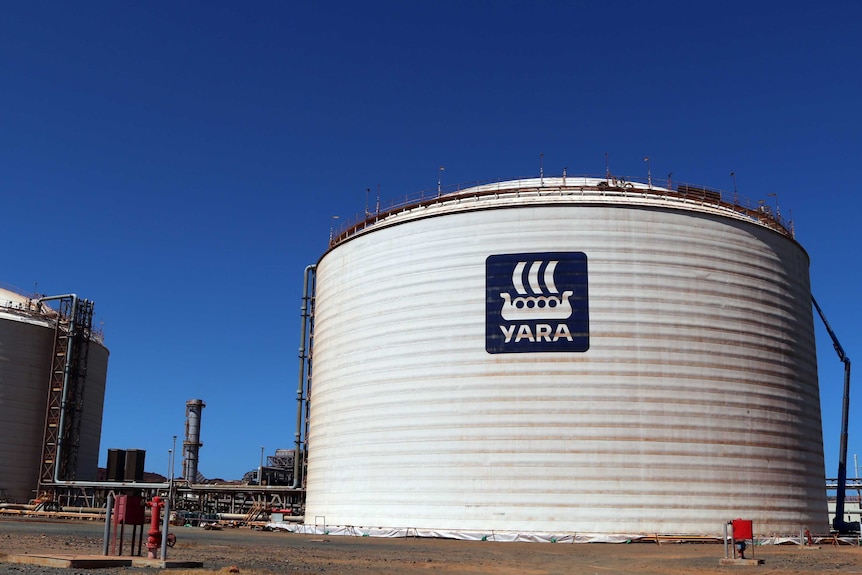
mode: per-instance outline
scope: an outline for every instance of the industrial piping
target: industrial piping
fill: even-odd
[[[295,440],[294,469],[294,480],[292,488],[298,488],[300,484],[300,468],[303,404],[306,373],[305,375],[307,327],[310,316],[309,307],[310,291],[313,292],[313,286],[310,290],[309,285],[314,283],[315,279],[316,265],[307,265],[304,271],[303,294],[301,308],[301,329],[299,353],[299,370],[297,394],[297,410]]]

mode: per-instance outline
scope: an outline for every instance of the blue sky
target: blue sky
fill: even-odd
[[[645,177],[645,155],[649,155],[653,174],[730,191],[732,170],[742,196],[780,202],[782,215],[792,215],[798,239],[810,254],[812,288],[851,359],[862,358],[859,297],[862,133],[861,5],[854,2],[439,2],[24,2],[4,4],[0,27],[0,184],[4,217],[0,240],[7,248],[0,281],[31,293],[74,293],[93,300],[111,352],[101,455],[109,448],[146,448],[148,469],[165,473],[172,435],[183,436],[185,400],[203,398],[201,472],[208,477],[238,478],[259,462],[260,449],[293,446],[302,269],[323,255],[334,215],[346,219],[364,210],[367,187],[386,200],[436,187],[439,165],[446,184],[538,174],[541,153],[546,174],[601,174],[607,151],[614,174]],[[827,476],[836,475],[843,370],[824,329],[817,325]],[[850,425],[850,456],[862,450],[862,424]],[[851,410],[860,422],[862,392],[856,392]]]

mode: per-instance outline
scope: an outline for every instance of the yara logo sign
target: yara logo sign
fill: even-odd
[[[573,294],[572,290],[564,291],[561,296],[553,295],[528,296],[523,280],[527,262],[519,261],[516,265],[512,274],[512,284],[519,295],[513,299],[510,293],[504,292],[499,294],[504,301],[501,312],[502,318],[508,321],[513,321],[537,319],[568,319],[573,312],[568,298]],[[557,259],[544,262],[540,260],[531,262],[527,276],[530,288],[533,294],[542,293],[543,287],[539,281],[541,268],[545,268],[541,275],[545,288],[549,294],[559,294],[554,281],[554,272],[559,262]]]
[[[510,254],[490,256],[486,261],[486,350],[490,353],[549,352],[583,352],[589,348],[589,331],[587,277],[587,258],[583,252],[554,252],[544,253]]]

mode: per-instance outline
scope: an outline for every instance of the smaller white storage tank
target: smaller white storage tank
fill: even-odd
[[[0,439],[0,488],[10,502],[26,502],[34,497],[39,478],[53,353],[56,312],[15,291],[0,288]],[[81,420],[77,464],[74,477],[79,480],[96,480],[108,359],[109,353],[101,341],[92,340],[89,345],[87,378],[84,389],[84,404]]]

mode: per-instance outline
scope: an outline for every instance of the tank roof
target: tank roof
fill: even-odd
[[[0,314],[12,314],[18,316],[49,316],[56,315],[56,312],[46,305],[38,302],[37,297],[29,296],[20,293],[9,287],[4,287],[0,286]]]
[[[741,196],[737,193],[696,185],[668,181],[665,185],[656,185],[660,180],[610,176],[563,176],[498,180],[449,187],[430,192],[426,190],[403,198],[373,212],[368,211],[344,222],[341,228],[330,239],[330,249],[365,231],[413,219],[452,212],[495,207],[512,207],[520,205],[552,204],[620,204],[649,206],[711,213],[757,224],[773,230],[794,240],[793,224],[761,200],[755,201]]]

